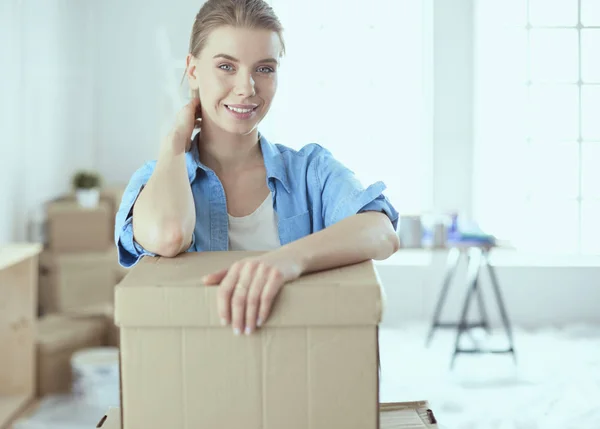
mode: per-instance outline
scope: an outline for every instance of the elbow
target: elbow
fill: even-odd
[[[179,222],[164,222],[152,226],[148,232],[146,242],[138,239],[138,241],[143,247],[159,256],[168,257],[174,257],[181,253],[186,247],[187,238],[182,226]]]
[[[400,241],[398,235],[394,229],[391,224],[390,225],[386,225],[385,230],[381,232],[380,238],[377,244],[377,249],[376,256],[372,259],[379,260],[384,260],[388,258],[395,253],[400,249]]]
[[[181,253],[184,248],[185,243],[184,234],[180,225],[176,224],[167,224],[158,231],[157,250],[156,254],[166,257],[174,257]]]

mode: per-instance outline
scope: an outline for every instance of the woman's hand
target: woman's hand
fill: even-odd
[[[172,138],[167,140],[173,144],[171,148],[175,154],[180,154],[189,151],[191,144],[191,137],[194,129],[199,127],[199,123],[201,120],[201,107],[199,98],[195,97],[179,111],[176,117],[174,125],[171,131]]]
[[[243,331],[247,336],[263,324],[269,316],[273,303],[283,286],[287,283],[298,278],[302,272],[302,266],[294,256],[281,248],[259,256],[248,258],[238,261],[228,268],[206,276],[202,279],[206,285],[219,285],[218,298],[218,311],[223,325],[232,324],[234,333],[238,335]]]

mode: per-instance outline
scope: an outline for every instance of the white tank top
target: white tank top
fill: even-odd
[[[229,250],[233,251],[237,250],[248,251],[269,251],[281,247],[278,230],[278,222],[277,215],[273,207],[272,195],[270,192],[268,196],[264,201],[254,212],[247,216],[241,217],[234,217],[228,214],[229,222]]]

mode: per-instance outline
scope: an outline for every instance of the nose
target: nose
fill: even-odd
[[[255,95],[255,82],[251,73],[239,73],[236,80],[235,85],[235,92],[237,96],[244,97],[249,97]]]

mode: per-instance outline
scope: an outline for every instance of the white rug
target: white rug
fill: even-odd
[[[381,387],[381,402],[428,399],[442,429],[600,429],[600,326],[572,326],[567,328],[530,331],[516,330],[517,366],[514,365],[511,355],[459,355],[453,372],[448,368],[454,346],[455,332],[450,330],[438,330],[429,349],[424,346],[427,330],[426,325],[412,325],[402,329],[381,329],[380,337],[382,374]],[[496,346],[506,345],[500,330],[492,339]],[[469,345],[468,337],[465,336],[465,345]]]

